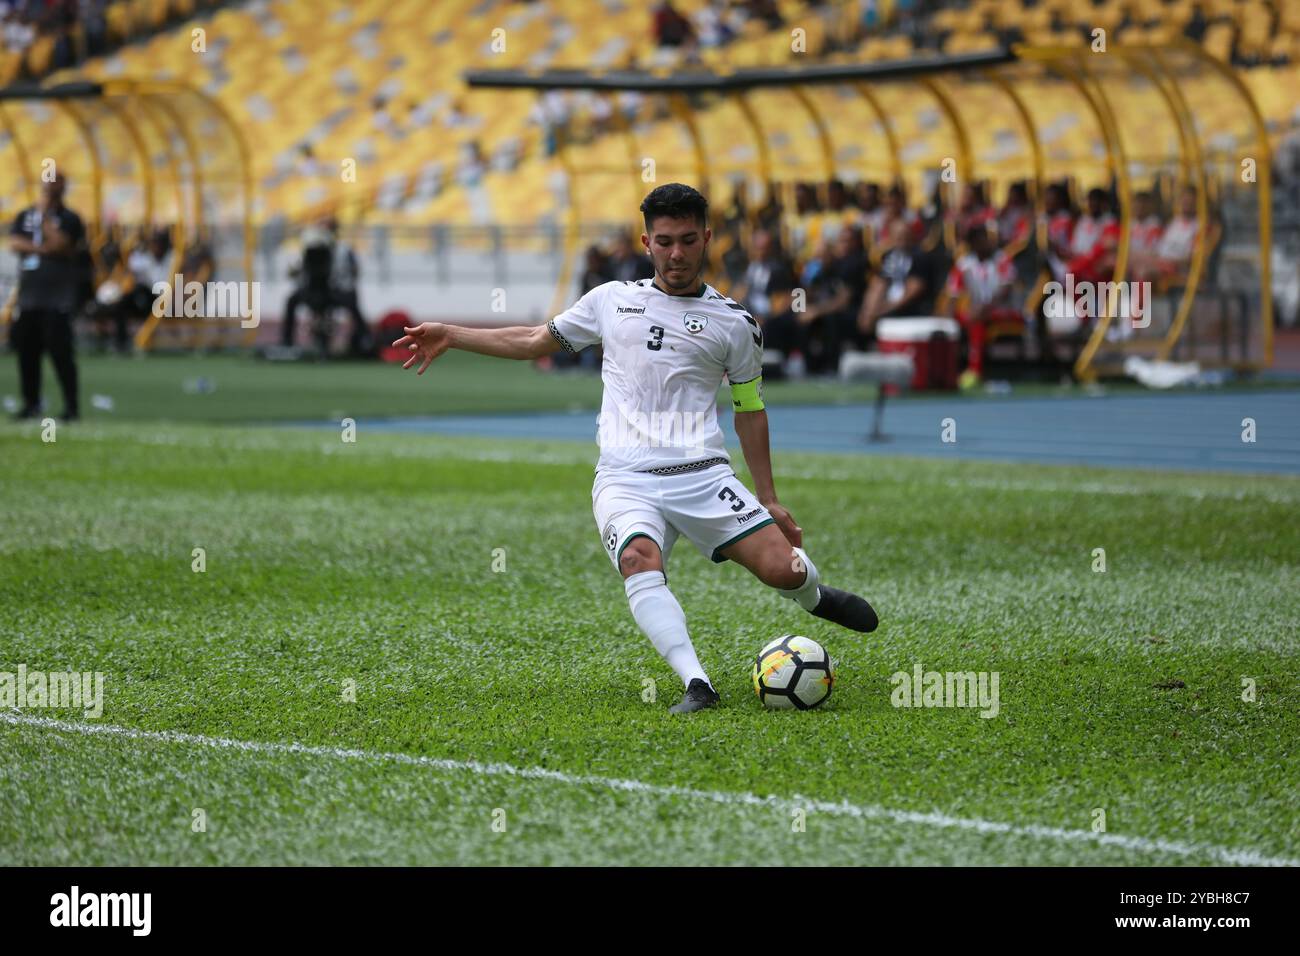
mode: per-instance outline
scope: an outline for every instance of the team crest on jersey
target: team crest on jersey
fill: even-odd
[[[614,523],[609,523],[604,530],[604,539],[605,545],[609,551],[613,551],[617,543],[617,535]]]
[[[698,313],[684,313],[683,318],[684,324],[689,333],[696,334],[701,333],[707,324],[708,317]]]

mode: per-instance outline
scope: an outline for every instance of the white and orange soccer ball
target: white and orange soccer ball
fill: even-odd
[[[783,635],[764,646],[757,656],[752,668],[751,677],[756,694],[767,708],[810,710],[821,704],[830,696],[834,681],[832,662],[824,647],[810,638],[797,635]]]

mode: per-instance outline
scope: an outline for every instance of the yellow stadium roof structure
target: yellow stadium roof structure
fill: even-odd
[[[1041,205],[1046,183],[1062,180],[1112,187],[1120,199],[1120,234],[1114,280],[1127,276],[1132,200],[1138,184],[1170,183],[1197,188],[1199,226],[1188,275],[1167,320],[1130,333],[1108,312],[1099,317],[1075,367],[1083,379],[1120,370],[1127,354],[1149,354],[1161,360],[1182,355],[1248,369],[1272,363],[1270,146],[1267,127],[1249,87],[1228,67],[1188,40],[1160,44],[1112,46],[1106,56],[1085,45],[1027,46],[877,64],[682,72],[664,78],[638,71],[480,70],[465,74],[471,89],[584,90],[606,97],[629,91],[666,100],[670,118],[644,128],[621,124],[622,146],[609,136],[585,143],[562,143],[558,155],[568,181],[566,266],[558,281],[556,312],[567,293],[583,221],[629,221],[630,202],[657,182],[688,180],[707,194],[722,180],[741,174],[760,185],[856,178],[906,183],[912,197],[932,188],[949,190],[948,205],[960,183],[1026,181]],[[1254,311],[1231,341],[1208,342],[1197,326],[1211,327],[1210,300],[1218,291],[1204,280],[1219,240],[1210,203],[1230,197],[1252,209]]]

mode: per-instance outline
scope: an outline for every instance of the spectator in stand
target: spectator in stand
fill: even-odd
[[[653,28],[656,44],[660,47],[674,48],[688,46],[696,40],[695,31],[689,19],[677,11],[670,0],[665,0],[655,9],[653,19]]]
[[[628,233],[620,232],[615,238],[613,251],[603,270],[615,281],[635,281],[647,278],[653,278],[654,274],[653,264],[644,250],[638,254]]]
[[[1157,212],[1155,194],[1149,191],[1139,191],[1134,198],[1134,207],[1130,230],[1129,257],[1128,272],[1135,281],[1156,279],[1156,249],[1163,232],[1163,224]]]
[[[781,224],[784,214],[784,208],[780,200],[777,187],[774,182],[769,182],[764,203],[755,213],[755,220],[758,228],[779,234]]]
[[[1194,3],[1191,14],[1184,26],[1183,31],[1186,37],[1197,43],[1202,42],[1209,25],[1209,21],[1206,16],[1201,3]]]
[[[52,72],[74,65],[78,59],[105,53],[109,48],[106,14],[108,0],[0,0],[0,47],[12,53],[24,54],[40,35],[52,38],[53,42],[48,63],[41,73]],[[172,4],[167,17],[193,16],[193,9],[184,14]],[[131,29],[145,28],[143,20]],[[206,5],[214,5],[217,0],[206,0]],[[76,36],[79,31],[83,42],[77,42]]]
[[[585,252],[584,268],[579,280],[581,296],[614,278],[610,266],[610,261],[598,245],[590,245]]]
[[[866,233],[864,239],[864,244],[870,247],[879,241],[886,213],[879,184],[872,182],[861,181],[856,184],[854,191],[854,199],[861,212]]]
[[[790,247],[797,258],[804,259],[810,256],[821,240],[821,214],[815,190],[809,182],[796,183],[794,191],[795,201],[794,209],[787,213],[784,218],[785,234],[789,237]]]
[[[86,54],[93,57],[104,52],[107,46],[106,0],[79,0],[78,9],[78,17],[83,26],[86,45]]]
[[[784,22],[775,0],[748,0],[744,4],[749,20],[762,21],[769,30],[774,30],[781,27]]]
[[[772,285],[769,295],[771,313],[762,323],[764,352],[779,352],[782,358],[780,369],[772,372],[773,377],[788,376],[793,378],[802,377],[805,370],[803,357],[807,350],[808,336],[808,327],[801,319],[801,313],[794,312],[794,290],[791,283],[778,278]],[[766,376],[770,364],[765,357],[764,363]]]
[[[812,285],[814,303],[798,316],[808,331],[808,341],[805,352],[808,371],[833,373],[837,371],[841,354],[846,346],[862,347],[865,341],[857,321],[866,292],[869,267],[860,230],[856,228],[844,228],[838,233],[833,247],[834,253],[825,263]]]
[[[827,265],[832,259],[834,252],[830,244],[823,240],[818,242],[812,254],[805,259],[799,274],[800,287],[806,290],[814,287]]]
[[[1067,263],[1071,256],[1070,250],[1075,218],[1066,186],[1060,182],[1047,185],[1044,195],[1043,225],[1046,231],[1046,247],[1044,257],[1052,277],[1057,281],[1064,281]]]
[[[969,251],[959,258],[950,271],[947,283],[950,311],[961,325],[968,341],[968,363],[963,382],[977,383],[983,376],[986,331],[989,324],[1003,322],[1023,323],[1023,316],[1010,302],[1015,275],[1012,260],[1000,249],[996,248],[992,234],[985,225],[971,227],[963,236]]]
[[[915,212],[907,207],[905,191],[901,185],[896,184],[888,190],[885,206],[885,213],[882,219],[881,231],[873,248],[873,254],[876,249],[883,255],[894,247],[898,237],[905,231],[914,240],[919,239],[922,226],[920,218]],[[899,224],[906,228],[902,231],[894,227]]]
[[[864,221],[863,213],[853,202],[842,181],[833,179],[828,182],[827,193],[827,208],[822,218],[822,226],[819,238],[834,244],[843,228],[860,229]]]
[[[747,186],[743,179],[734,180],[730,202],[722,214],[720,229],[715,234],[715,240],[723,250],[720,262],[729,287],[739,283],[747,265],[747,259],[742,240],[748,225],[748,209]]]
[[[1155,250],[1155,270],[1161,277],[1176,284],[1186,281],[1186,276],[1194,250],[1199,228],[1197,213],[1197,192],[1194,186],[1187,185],[1180,191],[1177,212],[1164,231]]]
[[[733,298],[746,304],[753,316],[761,322],[771,314],[770,291],[778,287],[793,288],[793,268],[788,258],[780,248],[773,233],[760,229],[755,232],[752,239],[750,261],[742,281]]]
[[[695,31],[701,47],[706,49],[724,46],[735,38],[735,33],[723,12],[715,3],[710,2],[697,11],[694,18]]]
[[[614,278],[611,261],[597,245],[591,245],[586,249],[584,268],[579,280],[580,296],[609,281]],[[560,369],[571,368],[580,368],[589,369],[598,368],[602,359],[602,354],[599,344],[581,349],[577,354],[565,350],[561,350],[549,358],[549,363],[544,363],[544,367]]]
[[[1020,246],[1028,240],[1033,224],[1033,211],[1029,199],[1026,184],[1018,181],[1011,184],[1008,190],[1006,202],[996,216],[997,239],[998,245],[1004,249],[1010,246]]]
[[[916,230],[902,217],[891,220],[886,241],[890,250],[883,255],[878,271],[871,278],[858,318],[859,332],[874,340],[876,323],[883,317],[928,315],[932,313],[935,299],[943,281],[942,264],[938,254],[921,250]]]
[[[1112,276],[1119,236],[1119,222],[1110,210],[1111,203],[1109,192],[1100,188],[1092,188],[1087,195],[1087,211],[1075,222],[1070,242],[1071,258],[1067,261],[1066,271],[1073,274],[1076,282],[1083,281],[1097,282],[1109,280]]]
[[[731,197],[722,214],[722,222],[725,229],[739,232],[747,221],[748,195],[747,185],[743,176],[733,179]]]
[[[956,236],[966,236],[973,228],[985,226],[996,217],[996,212],[986,201],[983,183],[967,182],[963,187],[958,206],[946,212],[945,217],[954,223]]]
[[[21,53],[27,50],[35,40],[37,34],[35,25],[16,7],[8,10],[3,18],[4,45],[10,53]]]
[[[127,258],[127,266],[131,279],[131,286],[127,294],[109,314],[114,326],[114,345],[119,352],[126,353],[130,350],[129,322],[145,319],[151,315],[155,298],[153,290],[156,283],[173,284],[170,232],[164,228],[159,228],[142,235],[139,242]]]

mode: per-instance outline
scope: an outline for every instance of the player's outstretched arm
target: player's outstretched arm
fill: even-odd
[[[397,347],[406,347],[413,354],[402,366],[407,369],[420,362],[417,374],[422,374],[432,362],[446,351],[453,348],[501,358],[527,360],[554,353],[561,347],[546,325],[484,329],[433,322],[427,322],[415,327],[404,327],[405,336],[393,343]]]
[[[779,527],[793,547],[802,547],[802,530],[788,510],[778,502],[774,486],[770,457],[769,429],[766,409],[761,409],[754,411],[737,411],[734,415],[734,426],[739,439],[744,457],[754,483],[754,491],[760,501],[768,510]]]

